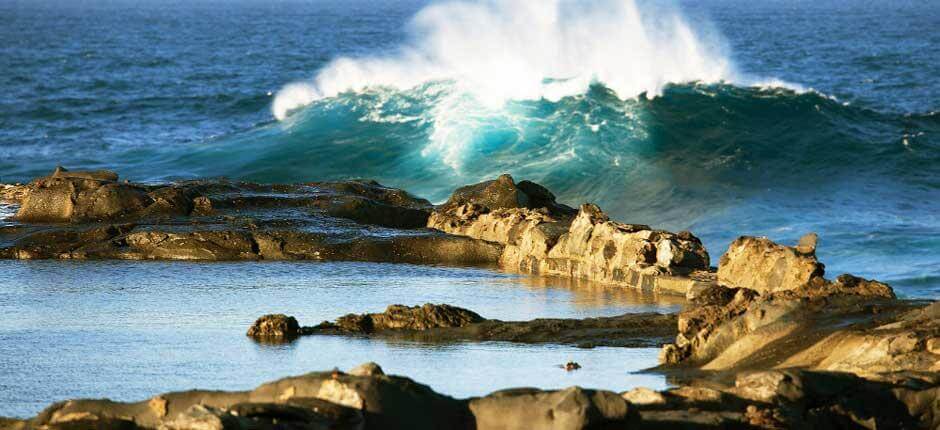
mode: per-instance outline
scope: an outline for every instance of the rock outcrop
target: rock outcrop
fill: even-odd
[[[537,343],[571,345],[585,348],[599,346],[626,347],[660,347],[676,334],[676,315],[652,313],[628,314],[612,317],[573,319],[560,319],[542,318],[529,321],[505,321],[485,319],[471,311],[447,305],[426,304],[422,306],[409,307],[392,304],[384,313],[364,314],[350,314],[339,318],[334,322],[324,322],[312,327],[303,327],[298,330],[301,335],[350,335],[400,339],[432,343],[471,341],[497,341],[521,343]],[[264,316],[249,330],[249,336],[262,321],[266,321],[271,316]],[[262,338],[265,343],[271,340]]]
[[[296,319],[293,317],[282,314],[268,314],[257,319],[247,332],[247,336],[255,338],[265,339],[267,338],[288,339],[296,337],[300,334],[300,326]]]
[[[439,305],[427,303],[421,306],[410,307],[402,305],[390,305],[383,313],[361,314],[349,314],[337,319],[335,323],[324,322],[317,327],[324,329],[333,329],[350,333],[370,334],[387,330],[426,330],[434,328],[445,328],[462,327],[483,321],[481,316],[469,310],[444,304]]]
[[[478,398],[454,399],[404,377],[386,375],[372,362],[350,371],[315,372],[268,383],[248,392],[192,391],[162,394],[141,402],[124,403],[107,400],[72,400],[53,404],[29,420],[0,419],[2,428],[25,429],[38,428],[271,430],[278,429],[389,429],[521,430],[538,429],[577,430],[607,428],[654,429],[705,429],[866,428],[933,429],[940,426],[940,378],[935,374],[899,373],[876,379],[868,379],[845,373],[796,370],[749,372],[738,374],[729,384],[685,385],[659,392],[641,388],[622,393],[573,387],[559,390],[507,389]]]
[[[15,219],[24,222],[72,222],[95,221],[115,219],[142,210],[154,202],[144,187],[118,182],[118,175],[110,171],[72,172],[60,167],[49,176],[32,181],[17,213]]]
[[[48,177],[35,180],[24,189],[17,217],[20,225],[0,227],[0,258],[33,259],[149,259],[213,261],[218,260],[334,260],[400,262],[427,264],[491,264],[496,262],[503,248],[499,245],[469,238],[441,234],[424,229],[432,205],[425,200],[416,198],[404,191],[385,187],[373,181],[319,182],[289,185],[267,185],[222,181],[194,181],[163,185],[146,185],[118,182],[116,174],[109,172],[71,172],[60,169]]]
[[[818,263],[807,242],[815,243],[815,236],[803,240],[803,250],[777,245],[765,239],[742,238],[734,242],[719,266],[719,280],[732,285],[716,285],[698,293],[692,304],[679,314],[677,341],[662,348],[661,359],[664,363],[699,367],[706,370],[775,369],[797,368],[849,372],[862,375],[874,375],[898,371],[940,372],[940,357],[927,347],[940,335],[940,303],[896,300],[892,289],[886,284],[843,274],[833,281],[824,278],[823,264]]]
[[[500,259],[501,267],[525,273],[571,277],[627,286],[653,291],[685,295],[690,289],[700,289],[713,283],[714,275],[709,272],[709,256],[699,240],[689,232],[673,233],[653,229],[644,225],[626,224],[612,221],[596,205],[584,204],[577,212],[555,202],[554,196],[542,187],[526,181],[515,184],[510,176],[504,175],[497,179],[457,190],[450,200],[432,213],[428,221],[428,227],[448,233],[499,243],[505,246]]]

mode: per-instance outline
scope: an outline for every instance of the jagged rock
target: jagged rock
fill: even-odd
[[[824,275],[824,267],[815,257],[815,239],[812,248],[813,252],[804,253],[796,248],[779,245],[765,238],[743,236],[734,241],[721,259],[718,270],[718,282],[723,285],[736,288],[748,288],[762,294],[777,291],[798,289],[811,284]],[[809,245],[803,244],[808,249]]]
[[[445,204],[432,213],[427,226],[451,234],[462,235],[506,245],[499,261],[502,267],[515,271],[593,280],[661,292],[686,294],[688,290],[713,283],[713,276],[708,273],[709,257],[700,241],[689,232],[673,233],[656,230],[644,225],[635,225],[612,222],[596,205],[583,204],[575,217],[573,211],[559,210],[550,193],[541,199],[523,198],[509,176],[505,175],[496,180],[462,188]],[[532,201],[544,206],[534,208]],[[529,183],[528,187],[542,187]]]
[[[482,397],[459,400],[444,396],[407,378],[371,372],[356,375],[335,370],[281,379],[244,392],[190,391],[163,394],[143,402],[125,403],[102,400],[77,400],[55,403],[30,420],[0,419],[0,427],[14,429],[48,428],[55,429],[99,428],[114,429],[335,429],[585,429],[589,428],[688,429],[722,428],[763,429],[810,428],[937,428],[940,423],[940,373],[896,372],[868,379],[845,373],[788,369],[738,373],[732,386],[718,385],[713,388],[685,384],[662,392],[638,388],[621,396],[613,392],[576,387],[546,391],[528,388],[502,390]]]
[[[531,389],[518,389],[501,391],[482,398],[471,400],[469,406],[476,420],[476,428],[480,430],[497,429],[506,430],[517,429],[521,430],[538,429],[576,430],[581,429],[598,428],[612,423],[626,421],[630,415],[630,406],[624,399],[614,393],[603,391],[586,390],[578,387],[573,387],[558,391],[543,391]]]
[[[264,338],[269,337],[286,338],[297,337],[300,333],[300,326],[294,317],[281,314],[268,314],[257,319],[247,332],[247,336]]]
[[[886,284],[842,274],[834,282],[823,278],[820,264],[810,255],[760,239],[743,238],[732,244],[729,254],[744,247],[752,250],[730,257],[723,257],[719,273],[728,265],[737,265],[739,269],[750,263],[736,261],[757,252],[756,259],[773,260],[777,263],[751,265],[751,278],[764,280],[762,293],[752,289],[715,286],[698,292],[692,305],[681,312],[678,319],[678,334],[674,343],[665,346],[660,354],[661,361],[668,364],[684,363],[708,370],[725,370],[741,368],[785,368],[792,367],[869,374],[877,374],[902,370],[937,371],[937,357],[926,348],[928,340],[940,335],[940,312],[931,312],[935,305],[927,306],[923,303],[896,300],[892,288]],[[785,288],[774,287],[766,280],[796,277],[781,277],[779,273],[813,273],[808,281],[792,283]]]
[[[493,180],[462,187],[455,190],[450,199],[439,209],[443,211],[453,210],[461,206],[469,204],[484,207],[490,210],[526,208],[533,209],[545,209],[550,215],[557,216],[571,215],[576,211],[568,206],[557,203],[553,194],[544,187],[529,181],[522,181],[516,184],[510,175],[504,174]]]
[[[355,334],[435,343],[469,341],[498,341],[522,343],[543,343],[573,345],[585,348],[600,346],[641,347],[655,347],[663,344],[667,339],[675,334],[675,316],[655,313],[631,313],[613,317],[574,319],[549,319],[541,318],[529,321],[510,321],[486,320],[469,311],[444,305],[430,305],[410,308],[394,304],[383,314],[350,314],[340,318],[335,322],[324,322],[314,327],[301,327],[301,335],[342,335]],[[445,316],[426,317],[429,306],[432,314],[437,313]]]
[[[351,314],[338,318],[335,323],[326,322],[317,327],[321,329],[331,329],[336,328],[345,332],[358,333],[372,333],[387,330],[425,330],[433,328],[440,328],[461,327],[480,322],[484,320],[480,315],[465,309],[444,304],[437,305],[428,303],[422,306],[409,307],[402,305],[390,305],[384,313],[362,314]]]
[[[144,188],[129,184],[117,182],[117,175],[109,171],[86,172],[70,172],[59,167],[52,175],[35,180],[29,184],[29,190],[14,218],[22,222],[76,222],[114,219],[143,209],[153,202]]]

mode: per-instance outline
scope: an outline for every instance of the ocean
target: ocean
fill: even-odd
[[[820,234],[819,255],[831,276],[847,272],[891,283],[901,297],[937,298],[940,293],[940,80],[940,2],[904,1],[574,1],[345,1],[7,0],[0,9],[0,182],[24,182],[62,165],[72,169],[108,168],[131,180],[151,182],[209,176],[273,183],[368,177],[440,203],[456,188],[507,173],[546,185],[565,203],[595,202],[618,220],[673,230],[690,230],[702,239],[715,261],[737,235],[761,235],[788,244],[810,231]],[[295,347],[276,352],[252,344],[241,335],[253,318],[267,311],[294,313],[306,324],[352,312],[378,311],[391,302],[447,301],[498,318],[591,315],[676,307],[610,292],[584,306],[574,290],[549,284],[532,291],[531,280],[482,269],[347,265],[339,282],[333,266],[293,264],[191,265],[125,263],[5,262],[0,293],[0,415],[26,416],[53,400],[81,396],[139,399],[160,391],[191,388],[245,389],[271,378],[373,359],[453,395],[481,395],[501,380],[518,385],[559,386],[569,382],[614,389],[667,383],[659,376],[626,373],[655,365],[655,351],[606,350],[580,355],[600,372],[557,376],[553,366],[578,350],[527,346],[518,364],[488,367],[491,375],[474,384],[454,384],[440,368],[462,368],[498,359],[503,346],[463,345],[449,351],[364,341],[304,340]],[[338,288],[371,295],[369,300],[344,301]],[[544,305],[506,308],[506,301],[529,304],[535,293]],[[405,295],[383,277],[398,276],[407,287]]]

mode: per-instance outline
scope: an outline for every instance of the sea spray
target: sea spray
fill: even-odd
[[[530,1],[485,0],[441,3],[428,6],[415,16],[408,27],[409,41],[389,54],[360,58],[341,57],[327,64],[312,81],[289,84],[277,94],[272,106],[274,116],[282,120],[292,111],[318,99],[335,96],[343,91],[361,91],[372,86],[405,90],[433,81],[453,81],[456,97],[468,94],[477,102],[490,109],[499,109],[509,100],[558,100],[562,97],[585,93],[591,84],[601,82],[623,98],[659,95],[668,83],[733,81],[736,77],[733,65],[723,51],[720,38],[698,35],[677,10],[665,8],[639,8],[633,0],[602,0],[589,2],[565,0]]]

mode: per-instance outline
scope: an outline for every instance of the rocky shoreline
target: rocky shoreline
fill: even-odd
[[[302,335],[397,337],[429,342],[501,341],[596,346],[662,346],[658,371],[669,375],[678,387],[662,392],[641,389],[620,393],[573,388],[555,391],[512,389],[473,399],[452,399],[406,378],[384,375],[378,366],[368,365],[352,370],[315,373],[269,383],[249,392],[174,392],[137,403],[84,400],[56,403],[31,420],[3,420],[2,428],[475,428],[480,429],[585,428],[940,428],[940,302],[897,299],[890,285],[845,274],[829,279],[816,256],[817,235],[808,235],[792,248],[764,238],[742,237],[732,243],[715,268],[701,242],[689,232],[674,233],[610,220],[598,207],[587,203],[576,209],[557,203],[550,191],[529,181],[516,182],[508,176],[461,188],[441,207],[369,180],[287,185],[264,185],[216,180],[150,185],[121,182],[113,172],[57,172],[23,186],[4,186],[0,199],[18,205],[15,224],[0,227],[0,259],[334,260],[497,265],[507,271],[572,278],[686,297],[689,301],[678,315],[642,314],[578,320],[540,319],[516,322],[488,320],[469,310],[446,305],[390,306],[385,312],[349,315],[308,328],[286,315],[265,315],[248,332],[261,341],[288,341]]]
[[[447,305],[426,304],[412,307],[392,305],[382,313],[345,315],[332,322],[326,321],[315,326],[303,327],[291,316],[276,314],[262,316],[249,328],[247,335],[260,342],[269,343],[289,342],[301,336],[353,336],[398,339],[431,343],[476,342],[502,342],[569,345],[585,348],[604,346],[641,348],[660,347],[676,335],[676,315],[652,313],[625,314],[620,316],[577,319],[557,319],[541,318],[528,321],[505,321],[485,319],[472,311]]]

